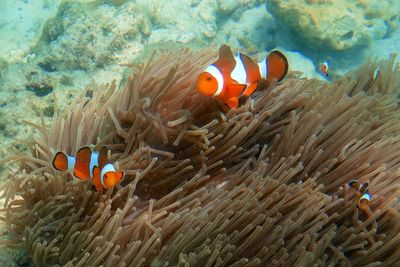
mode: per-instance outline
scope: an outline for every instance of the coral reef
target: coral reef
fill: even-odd
[[[313,1],[309,0],[290,0],[286,1],[278,0],[267,0],[267,7],[274,17],[278,19],[303,37],[304,41],[308,42],[312,46],[321,46],[330,47],[336,50],[348,49],[357,46],[364,46],[369,44],[371,40],[380,39],[388,35],[398,26],[399,20],[400,5],[399,1],[393,0],[389,0],[377,2],[373,0],[353,1],[339,0],[341,1],[325,0],[317,0]]]
[[[36,56],[35,60],[42,69],[49,72],[64,70],[80,70],[91,71],[101,68],[108,68],[116,63],[126,62],[132,60],[133,56],[143,50],[143,45],[169,41],[181,43],[197,42],[208,43],[210,39],[216,39],[218,34],[222,35],[223,42],[227,42],[224,31],[219,32],[221,27],[227,22],[241,29],[245,27],[252,35],[256,32],[252,25],[232,18],[240,16],[249,16],[245,12],[253,9],[259,1],[247,1],[242,4],[238,1],[232,6],[224,1],[200,1],[192,3],[185,1],[140,1],[95,1],[87,3],[65,2],[61,4],[55,17],[46,22],[40,41],[32,51]],[[265,13],[265,8],[257,7],[257,12]],[[216,19],[219,14],[225,14],[220,20]],[[248,45],[256,46],[250,38]],[[221,26],[217,25],[218,20]]]
[[[237,110],[229,110],[212,99],[200,95],[193,90],[194,81],[202,68],[214,60],[215,54],[209,50],[199,53],[184,51],[149,58],[148,63],[130,67],[134,69],[125,86],[118,90],[115,83],[94,87],[80,97],[62,115],[55,111],[52,123],[35,125],[39,134],[31,143],[31,155],[18,154],[10,158],[21,163],[20,170],[9,174],[9,182],[1,187],[5,204],[1,218],[15,238],[10,243],[24,244],[36,266],[137,266],[263,266],[267,263],[282,266],[364,266],[368,264],[400,265],[399,205],[396,200],[399,190],[400,123],[397,95],[400,89],[399,67],[394,66],[394,59],[379,63],[380,71],[377,77],[372,77],[378,63],[369,62],[356,72],[331,84],[315,80],[288,78],[279,85],[256,92],[253,105],[248,101]],[[54,152],[60,149],[72,154],[80,147],[87,144],[106,145],[111,151],[112,158],[128,175],[120,186],[103,194],[94,191],[90,183],[77,181],[52,169],[50,161]],[[342,186],[352,178],[370,183],[372,217],[368,217],[357,208],[354,192],[345,193]]]
[[[44,27],[40,41],[32,51],[36,56],[35,61],[45,72],[51,72],[65,70],[76,70],[91,71],[110,65],[123,54],[127,55],[129,52],[131,59],[135,53],[142,49],[142,40],[146,34],[148,35],[151,30],[151,25],[148,17],[143,14],[139,14],[130,8],[123,9],[110,5],[102,4],[98,1],[88,3],[64,2],[61,4],[55,17],[47,21]]]

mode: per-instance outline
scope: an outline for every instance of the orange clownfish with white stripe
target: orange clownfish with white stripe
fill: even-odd
[[[369,216],[370,216],[371,212],[369,206],[369,204],[371,200],[371,196],[369,192],[368,185],[369,187],[368,183],[362,183],[358,181],[354,180],[350,180],[352,181],[348,182],[348,186],[354,189],[358,192],[360,196],[358,200],[357,206],[362,210]]]
[[[269,84],[274,78],[278,81],[282,80],[288,72],[288,62],[286,57],[279,51],[271,51],[268,56],[257,64],[249,57],[240,53],[235,56],[233,55],[229,46],[223,45],[219,50],[219,57],[217,61],[207,67],[199,76],[196,85],[197,90],[204,95],[209,96],[216,97],[225,103],[231,108],[237,108],[239,105],[239,97],[243,96],[248,97],[254,93],[259,85],[260,81],[264,80]]]
[[[53,159],[52,164],[55,169],[59,171],[68,171],[80,180],[87,180],[91,178],[97,192],[103,190],[103,188],[110,189],[120,182],[124,176],[124,171],[116,171],[114,165],[108,161],[107,154],[107,149],[103,146],[99,152],[94,151],[89,147],[82,147],[76,153],[75,157],[66,154],[60,151],[56,153]]]

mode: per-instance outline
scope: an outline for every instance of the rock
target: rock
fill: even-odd
[[[389,34],[395,29],[399,21],[400,1],[396,0],[390,0],[378,2],[374,0],[349,1],[345,0],[267,0],[267,7],[269,11],[279,22],[284,24],[297,33],[303,38],[305,42],[315,46],[332,48],[336,50],[345,50],[356,46],[369,45],[372,39],[380,39]]]
[[[246,10],[241,13],[238,20],[229,20],[223,25],[219,31],[220,33],[217,38],[218,38],[220,43],[229,43],[233,50],[245,50],[248,52],[256,52],[270,46],[274,41],[274,35],[272,34],[276,29],[276,24],[273,18],[269,13],[265,12],[265,5],[260,5]]]
[[[105,68],[115,62],[115,60],[128,54],[132,55],[135,50],[130,48],[136,45],[140,45],[144,36],[148,35],[151,27],[150,22],[146,15],[137,13],[134,9],[125,8],[125,9],[105,4],[99,2],[83,3],[64,2],[60,6],[56,16],[47,22],[44,28],[42,36],[39,43],[33,50],[37,56],[36,57],[37,64],[44,70],[48,72],[66,70],[76,70],[91,71],[101,68]]]
[[[29,81],[25,84],[25,88],[29,91],[31,91],[37,96],[42,97],[47,95],[51,93],[56,85],[56,81],[48,75],[42,73],[42,72],[33,71],[28,74],[27,81]]]

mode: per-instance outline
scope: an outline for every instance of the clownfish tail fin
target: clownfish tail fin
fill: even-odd
[[[68,168],[68,156],[64,153],[60,151],[56,153],[53,159],[52,164],[55,169],[59,171],[66,171]]]
[[[266,77],[268,81],[273,81],[271,80],[276,79],[278,82],[282,80],[286,75],[287,74],[289,65],[288,66],[288,61],[285,55],[279,51],[275,50],[271,52],[267,55],[266,61],[267,69],[267,73]]]
[[[119,182],[125,177],[125,172],[121,171],[117,171],[116,174],[118,183]]]

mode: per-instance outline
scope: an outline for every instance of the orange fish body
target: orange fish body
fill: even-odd
[[[107,160],[107,150],[104,146],[99,152],[94,151],[89,147],[83,147],[76,153],[75,157],[68,155],[60,151],[55,154],[52,163],[54,168],[59,171],[69,171],[77,178],[81,180],[87,180],[91,178],[94,185],[97,191],[101,191],[104,189],[110,189],[120,182],[124,176],[124,172],[120,171],[116,171],[114,165]]]
[[[370,212],[369,204],[371,200],[371,197],[367,189],[367,192],[362,195],[359,200],[357,206],[362,210],[369,216],[371,215],[371,210]]]
[[[368,183],[361,183],[358,181],[353,180],[348,183],[348,184],[351,188],[355,189],[360,195],[359,199],[358,200],[357,206],[362,210],[369,216],[370,216],[371,212],[369,208],[369,204],[371,200],[371,196],[369,192],[368,185],[369,187]]]
[[[216,97],[225,103],[231,108],[237,108],[239,104],[239,97],[244,96],[249,96],[253,94],[257,88],[261,80],[265,80],[270,83],[274,78],[278,81],[282,80],[287,73],[288,69],[288,63],[286,58],[280,51],[273,51],[262,61],[257,64],[250,58],[242,53],[234,57],[229,47],[225,45],[219,49],[219,57],[217,61],[207,67],[199,76],[196,85],[198,91],[207,96]]]

